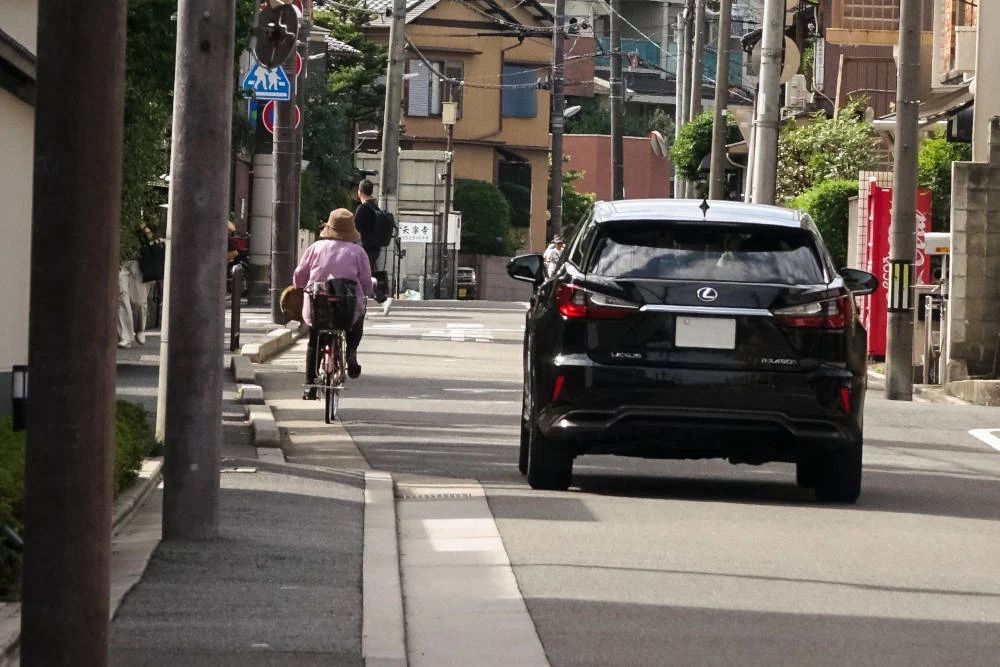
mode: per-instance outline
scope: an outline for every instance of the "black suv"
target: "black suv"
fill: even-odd
[[[734,463],[795,462],[798,484],[814,489],[820,500],[854,502],[860,493],[867,344],[866,333],[857,318],[853,296],[873,292],[877,279],[853,268],[837,271],[812,220],[805,214],[784,208],[719,201],[671,200],[630,200],[597,203],[579,225],[552,277],[546,279],[541,255],[516,256],[506,267],[511,277],[537,285],[527,314],[524,353],[524,387],[519,468],[535,489],[567,489],[575,455],[610,454],[656,458],[725,458]]]

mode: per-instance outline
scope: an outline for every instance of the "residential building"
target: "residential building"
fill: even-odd
[[[534,0],[514,4],[482,0],[412,0],[407,4],[406,33],[408,44],[404,100],[403,131],[400,142],[402,149],[440,151],[446,147],[446,127],[441,123],[442,101],[458,101],[458,119],[454,127],[454,149],[453,170],[455,179],[478,179],[496,184],[511,200],[515,226],[528,228],[527,244],[533,251],[544,248],[546,237],[550,136],[549,131],[550,95],[541,84],[549,79],[552,54],[551,36],[552,14]],[[366,28],[370,37],[384,43],[388,37],[388,20],[383,16],[373,19]],[[368,5],[378,11],[390,4],[387,0],[376,0]],[[449,85],[441,76],[465,82],[462,86]],[[519,26],[528,27],[518,34]]]
[[[3,130],[0,135],[0,199],[3,203],[2,224],[4,243],[0,245],[0,309],[5,324],[0,328],[0,415],[9,414],[11,409],[10,391],[12,366],[27,363],[33,178],[35,73],[36,68],[37,0],[6,0],[0,18],[0,116],[3,120]]]

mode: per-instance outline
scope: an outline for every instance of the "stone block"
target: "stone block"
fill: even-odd
[[[963,277],[967,276],[968,258],[966,254],[958,254],[951,257],[951,275],[954,277]]]
[[[952,231],[951,242],[951,254],[965,254],[967,251],[967,242],[968,236],[963,227],[963,231]]]
[[[241,355],[247,358],[253,363],[259,363],[262,361],[261,356],[261,344],[257,343],[249,343],[243,345],[241,349]]]
[[[952,319],[950,326],[950,340],[953,344],[966,341],[966,323],[964,319],[956,319]],[[953,316],[957,315],[955,312]]]
[[[272,447],[280,446],[280,433],[272,412],[268,406],[264,405],[262,406],[254,405],[250,407],[249,418],[253,430],[255,447],[268,446]]]
[[[967,232],[970,236],[969,242],[974,242],[974,234],[986,233],[987,217],[987,208],[984,202],[984,206],[978,209],[969,209],[966,213],[963,231]]]
[[[264,405],[264,394],[261,386],[254,384],[237,384],[237,399],[244,404],[255,404]]]
[[[971,403],[988,406],[1000,406],[1000,380],[961,380],[948,383],[945,388],[946,392],[951,395]]]
[[[968,187],[970,191],[984,190],[988,185],[990,169],[988,165],[976,163],[971,163],[968,172]]]
[[[231,368],[233,375],[234,381],[238,383],[251,383],[255,381],[255,373],[252,362],[249,357],[239,354],[234,354],[231,359]]]

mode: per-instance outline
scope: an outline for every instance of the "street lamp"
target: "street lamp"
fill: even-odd
[[[13,431],[19,431],[24,430],[26,423],[26,415],[28,391],[28,367],[25,365],[15,365],[12,369],[12,382],[11,387]]]
[[[568,107],[564,110],[563,115],[564,118],[569,118],[575,115],[581,111],[582,106],[578,105],[575,105]]]

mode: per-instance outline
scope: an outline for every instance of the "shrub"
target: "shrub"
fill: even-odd
[[[846,259],[850,198],[858,195],[858,186],[856,182],[847,180],[832,180],[822,182],[799,195],[788,203],[788,207],[809,213],[819,230],[828,249],[839,267],[847,266]]]
[[[462,229],[461,240],[463,252],[490,255],[509,255],[515,251],[516,245],[513,241],[510,205],[501,191],[494,184],[476,180],[460,179],[456,181],[454,193],[454,209],[462,212]]]
[[[154,444],[154,434],[144,410],[140,405],[119,400],[116,404],[115,423],[115,450],[114,495],[116,496],[134,480],[145,456],[149,454]],[[0,419],[0,527],[6,525],[19,534],[23,532],[23,517],[26,432],[13,432],[10,418]],[[0,545],[0,599],[5,600],[17,599],[20,592],[21,555]]]
[[[690,181],[694,181],[704,177],[699,171],[699,167],[703,159],[711,153],[713,125],[713,111],[705,111],[686,124],[682,126],[670,151],[670,159],[676,170],[678,176]],[[726,143],[734,143],[740,141],[742,137],[732,114],[728,114],[728,131]]]
[[[946,231],[950,229],[951,184],[951,173],[952,163],[956,161],[967,161],[971,159],[971,145],[967,143],[948,142],[941,130],[924,141],[918,154],[918,184],[931,190],[933,199],[932,210],[935,231]]]

